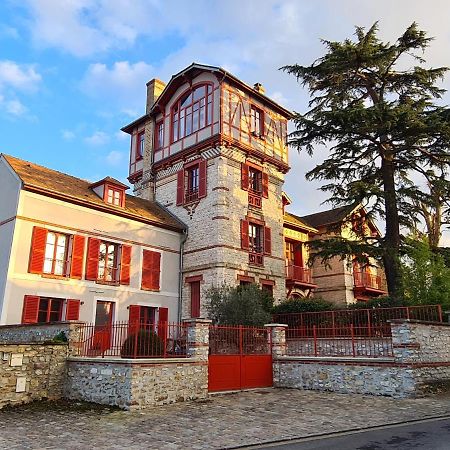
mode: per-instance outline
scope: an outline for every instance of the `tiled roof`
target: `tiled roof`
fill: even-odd
[[[289,225],[293,225],[297,227],[302,228],[307,230],[316,231],[315,228],[308,224],[304,221],[300,217],[290,213],[286,212],[284,214],[284,223]]]
[[[125,207],[114,206],[106,203],[90,188],[92,183],[51,169],[4,154],[0,154],[6,160],[22,181],[25,189],[35,191],[48,196],[56,197],[68,202],[80,204],[86,207],[101,210],[115,215],[129,218],[138,221],[179,231],[187,227],[168,211],[156,202],[142,199],[131,195],[126,195]]]
[[[300,217],[300,219],[308,224],[313,227],[317,228],[321,226],[329,225],[337,223],[342,221],[357,207],[356,203],[355,204],[349,205],[312,214]]]

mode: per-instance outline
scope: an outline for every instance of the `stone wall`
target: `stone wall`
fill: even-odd
[[[297,357],[289,356],[279,325],[277,329],[277,343],[274,347],[274,386],[279,387],[324,390],[346,393],[355,393],[401,397],[409,397],[421,395],[428,386],[438,382],[450,382],[450,325],[403,320],[396,320],[391,323],[394,358],[312,357]]]
[[[182,401],[207,398],[208,393],[208,368],[207,361],[200,361],[196,358],[178,359],[163,359],[143,360],[138,362],[131,360],[84,358],[71,357],[68,361],[68,373],[64,393],[66,398],[89,401],[109,405],[118,406],[124,409],[139,409]]]
[[[66,373],[66,362],[68,347],[66,343],[27,343],[15,344],[0,342],[0,409],[7,405],[15,405],[45,398],[56,399],[61,397]]]

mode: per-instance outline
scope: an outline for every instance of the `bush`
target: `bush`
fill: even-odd
[[[164,352],[164,344],[157,334],[152,331],[146,330],[139,330],[136,338],[136,333],[133,333],[128,336],[121,348],[121,357],[124,358],[144,357],[161,356]],[[135,346],[137,344],[136,354],[135,352]]]
[[[336,306],[332,303],[321,298],[309,298],[305,299],[288,299],[273,307],[272,311],[274,314],[293,313],[311,312],[326,311],[336,309]]]
[[[233,287],[228,286],[216,287],[210,289],[205,293],[209,303],[207,307],[209,316],[215,324],[226,325],[236,325],[261,326],[267,323],[271,322],[271,310],[273,303],[273,298],[269,293],[255,284],[249,284],[249,285]]]
[[[359,302],[352,304],[348,305],[347,309],[362,309],[383,308],[388,308],[397,307],[410,306],[410,303],[404,299],[403,300],[395,299],[390,297],[386,296],[384,297],[379,297],[371,299],[366,302]]]

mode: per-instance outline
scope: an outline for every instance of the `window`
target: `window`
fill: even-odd
[[[251,133],[259,137],[262,137],[264,132],[264,114],[262,110],[253,105],[251,107]]]
[[[243,163],[241,166],[241,189],[249,191],[249,205],[261,208],[261,197],[268,198],[269,183],[268,174],[262,171],[262,167],[256,165],[252,163]]]
[[[194,281],[190,283],[191,293],[191,316],[192,318],[196,318],[200,317],[200,281]]]
[[[263,265],[263,254],[270,255],[271,253],[271,228],[264,226],[264,222],[257,223],[256,221],[241,220],[241,248],[249,251],[249,264]]]
[[[260,225],[258,225],[251,223],[249,225],[249,250],[254,253],[261,253],[263,252],[262,241],[263,231],[263,227]]]
[[[115,188],[108,186],[107,188],[106,186],[107,192],[106,200],[106,202],[115,206],[122,206],[123,196],[123,190]]]
[[[63,318],[64,304],[65,306],[65,320],[79,320],[80,300],[70,299],[65,300],[60,298],[45,297],[25,295],[23,304],[22,323],[44,323],[61,321]]]
[[[249,167],[249,179],[248,188],[249,190],[254,192],[255,193],[261,194],[262,192],[262,172],[252,167]]]
[[[136,151],[136,160],[138,160],[142,159],[145,151],[145,131],[142,131],[137,134]]]
[[[268,280],[261,280],[261,288],[269,293],[270,296],[273,297],[274,285],[275,284],[274,281]]]
[[[199,130],[211,124],[212,120],[212,86],[208,84],[199,86],[182,96],[180,100],[172,107],[172,143]]]
[[[178,172],[177,185],[177,205],[181,205],[190,203],[206,196],[206,160],[201,160],[199,161],[186,164],[184,168]]]
[[[71,277],[77,279],[81,279],[83,267],[84,248],[85,238],[79,235],[69,235],[39,227],[34,227],[33,232],[30,252],[29,267],[28,271],[35,274]]]
[[[161,121],[156,122],[155,129],[155,140],[154,144],[155,150],[159,150],[163,147],[164,131],[164,123],[161,119]]]
[[[93,238],[89,238],[88,247],[86,267],[86,279],[102,283],[119,283],[125,285],[130,285],[131,246],[114,243]]]
[[[68,241],[68,237],[67,235],[54,232],[47,232],[43,270],[43,273],[62,276],[66,274],[66,264]]]

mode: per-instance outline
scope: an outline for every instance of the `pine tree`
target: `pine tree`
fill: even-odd
[[[413,23],[394,43],[383,43],[377,36],[378,27],[376,22],[368,31],[357,26],[354,40],[347,39],[342,42],[323,41],[327,53],[310,66],[288,65],[281,69],[296,76],[299,82],[308,89],[312,98],[309,104],[310,109],[304,114],[296,113],[294,120],[296,129],[290,136],[290,145],[312,155],[317,146],[329,145],[329,153],[325,160],[307,173],[307,179],[326,181],[321,189],[330,194],[329,201],[336,206],[361,202],[366,208],[370,217],[383,219],[385,223],[385,234],[379,239],[360,239],[353,242],[343,242],[335,239],[316,254],[325,257],[369,254],[381,260],[385,269],[389,294],[395,298],[401,298],[403,294],[400,260],[403,244],[402,227],[412,228],[416,221],[416,201],[424,196],[423,187],[414,182],[417,173],[438,168],[447,168],[450,162],[450,110],[435,104],[445,91],[436,85],[448,68],[422,68],[425,61],[419,54],[424,52],[432,40]]]

